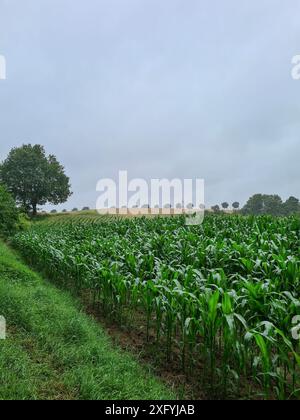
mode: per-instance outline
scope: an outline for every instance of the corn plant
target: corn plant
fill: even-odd
[[[143,314],[146,343],[153,339],[160,348],[165,348],[166,360],[170,361],[176,347],[180,353],[183,371],[190,375],[194,366],[201,363],[210,379],[211,387],[226,397],[245,380],[255,391],[259,386],[265,397],[298,398],[300,385],[299,365],[300,361],[299,343],[291,338],[292,318],[300,313],[300,249],[299,222],[296,218],[246,217],[227,216],[208,216],[202,226],[186,227],[182,217],[125,219],[113,217],[101,218],[57,218],[53,221],[36,223],[30,230],[16,235],[13,239],[13,243],[28,261],[64,287],[71,288],[81,295],[88,296],[92,304],[107,316],[128,327],[134,326],[136,314]]]

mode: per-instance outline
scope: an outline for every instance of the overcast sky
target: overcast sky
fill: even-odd
[[[63,163],[71,179],[74,195],[64,207],[96,206],[96,182],[101,178],[116,177],[119,170],[128,169],[129,177],[162,178],[204,178],[206,183],[206,202],[210,205],[224,201],[244,201],[255,192],[278,193],[284,198],[293,195],[300,197],[300,81],[291,79],[292,57],[300,53],[300,2],[295,0],[20,0],[0,0],[0,53],[7,59],[7,80],[0,83],[0,160],[4,159],[11,148],[26,143],[41,143]]]

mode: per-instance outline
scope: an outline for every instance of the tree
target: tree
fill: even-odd
[[[232,206],[234,210],[238,210],[240,206],[240,203],[238,202],[234,202],[232,205]]]
[[[243,212],[244,214],[255,215],[268,215],[279,216],[283,214],[283,203],[281,198],[277,195],[270,195],[256,194],[250,198],[245,206],[244,205]]]
[[[50,204],[57,205],[66,201],[71,195],[69,178],[65,175],[63,166],[59,163],[54,155],[46,156],[43,146],[27,144],[21,147],[12,149],[7,158],[0,167],[0,181],[7,186],[8,191],[12,194],[18,205],[21,205],[26,212],[31,213],[35,216],[37,213],[37,206],[40,205]]]
[[[256,194],[250,198],[245,205],[242,210],[243,213],[248,215],[252,214],[253,215],[257,215],[262,214],[263,210],[263,195],[261,194]]]
[[[283,202],[280,196],[276,195],[267,195],[265,196],[264,197],[264,208],[263,213],[266,214],[275,216],[279,216],[283,215]]]
[[[223,202],[222,204],[222,208],[225,210],[229,208],[229,203],[227,202]]]
[[[219,213],[220,211],[220,206],[218,205],[214,205],[216,206],[212,206],[211,208],[215,213]]]
[[[7,236],[13,233],[16,229],[19,222],[19,217],[17,208],[13,198],[9,193],[4,186],[0,185],[0,236]]]
[[[300,212],[300,204],[299,199],[298,199],[294,197],[290,197],[283,205],[283,211],[285,215],[291,215],[296,214]]]

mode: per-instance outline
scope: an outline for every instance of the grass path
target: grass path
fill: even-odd
[[[81,310],[78,302],[69,294],[57,289],[27,267],[0,241],[0,314],[6,318],[8,330],[7,340],[0,340],[0,399],[146,399],[174,399],[176,395],[156,378],[131,355],[114,347],[102,328]]]

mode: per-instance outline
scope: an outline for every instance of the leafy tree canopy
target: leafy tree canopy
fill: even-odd
[[[299,200],[294,197],[290,197],[284,204],[282,199],[277,195],[256,194],[250,198],[245,206],[244,205],[243,212],[244,214],[255,215],[261,215],[266,214],[276,216],[281,216],[294,214],[300,212]]]
[[[283,212],[285,215],[289,215],[296,214],[300,212],[300,204],[299,199],[298,199],[294,197],[290,197],[283,205]]]
[[[218,205],[214,205],[216,206],[212,206],[211,209],[216,213],[220,212],[220,206]]]
[[[71,195],[69,178],[65,175],[63,166],[59,163],[54,155],[46,156],[44,147],[40,145],[34,145],[28,144],[21,147],[12,149],[7,158],[0,167],[0,181],[7,186],[8,190],[16,200],[17,204],[21,205],[26,212],[31,212],[35,216],[37,212],[37,206],[49,203],[55,205],[65,202]]]

